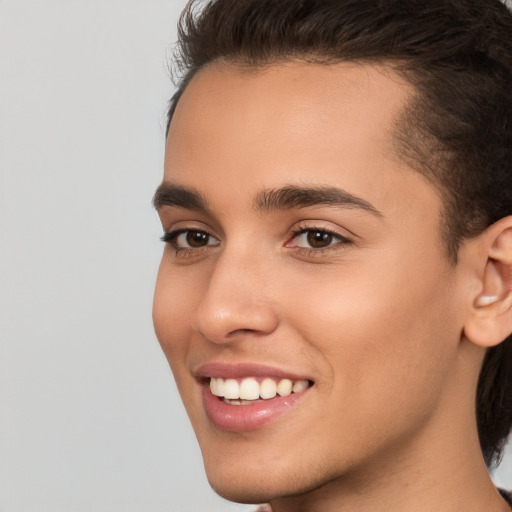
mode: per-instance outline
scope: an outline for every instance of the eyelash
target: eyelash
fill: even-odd
[[[327,252],[340,249],[352,244],[352,240],[332,230],[322,227],[302,223],[289,232],[287,236],[288,241],[286,242],[285,246],[294,248],[299,252],[308,256],[321,256]],[[209,244],[197,248],[177,246],[177,240],[180,235],[191,232],[201,234],[215,240],[217,239],[207,231],[200,229],[184,228],[173,231],[167,232],[161,237],[161,241],[170,245],[175,252],[176,256],[186,257],[187,256],[198,256],[211,247],[219,244]],[[291,241],[295,240],[300,236],[309,232],[315,232],[325,234],[339,240],[338,242],[332,243],[325,247],[317,248],[310,247],[310,248],[294,246],[287,246]]]
[[[295,246],[295,249],[308,256],[320,256],[328,252],[338,250],[346,247],[354,243],[350,239],[333,230],[323,227],[312,225],[305,223],[301,223],[292,230],[288,235],[288,240],[296,240],[299,236],[309,232],[315,233],[315,232],[329,235],[339,240],[338,242],[330,244],[328,246],[320,248],[313,248],[299,247]]]
[[[186,247],[182,247],[177,244],[177,240],[180,235],[191,232],[206,235],[207,237],[215,239],[215,237],[206,231],[201,229],[183,228],[180,229],[164,233],[162,237],[160,238],[162,242],[168,244],[172,247],[175,252],[176,256],[196,256],[201,254],[211,246],[208,244],[204,246],[198,248]]]

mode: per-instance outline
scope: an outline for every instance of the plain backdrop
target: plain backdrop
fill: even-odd
[[[222,500],[209,489],[196,443],[165,360],[154,336],[151,320],[152,291],[161,250],[161,230],[150,201],[162,174],[165,106],[173,91],[166,62],[184,0],[0,0],[0,512],[228,512],[248,509]],[[495,479],[507,488],[512,485],[512,457],[507,457]]]

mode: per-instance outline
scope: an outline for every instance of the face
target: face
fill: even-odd
[[[463,327],[459,270],[448,261],[440,233],[441,202],[436,188],[400,161],[394,150],[393,127],[412,92],[392,71],[368,65],[340,64],[329,66],[289,62],[249,71],[218,64],[202,70],[190,83],[180,101],[171,124],[166,151],[164,184],[158,191],[156,203],[165,233],[166,243],[155,291],[154,320],[157,336],[168,359],[201,448],[209,481],[220,494],[235,501],[258,502],[336,485],[362,474],[367,478],[386,462],[388,466],[420,449],[422,440],[439,433],[451,413],[447,396]]]

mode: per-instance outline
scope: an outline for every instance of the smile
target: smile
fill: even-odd
[[[284,417],[290,413],[298,406],[308,400],[315,383],[310,377],[263,365],[251,364],[232,364],[210,363],[202,366],[194,373],[202,390],[202,400],[205,414],[211,425],[219,430],[239,432],[255,430]]]
[[[305,390],[310,386],[310,382],[306,380],[299,380],[293,381],[286,378],[281,379],[268,377],[263,379],[254,377],[247,377],[242,379],[224,378],[212,378],[210,380],[210,389],[213,395],[224,399],[224,402],[233,405],[248,405],[252,404],[256,401],[269,400],[277,396],[286,397],[294,393],[298,393]]]

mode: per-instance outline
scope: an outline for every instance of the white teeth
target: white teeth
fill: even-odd
[[[261,382],[259,394],[262,399],[269,399],[275,397],[277,392],[277,386],[274,380],[270,379],[271,378],[266,378]]]
[[[251,400],[242,400],[240,399],[238,400],[224,399],[225,402],[231,405],[249,405],[253,403],[255,402]]]
[[[297,393],[302,391],[308,388],[310,386],[309,385],[308,381],[304,380],[301,380],[294,383],[292,389],[294,393]]]
[[[216,379],[212,378],[211,380],[210,378],[210,388],[213,394],[217,396],[223,396],[223,392],[224,392],[223,386],[224,384],[223,379]]]
[[[240,388],[240,398],[243,400],[257,400],[260,396],[260,387],[257,381],[253,378],[246,378],[241,381]]]
[[[293,384],[291,380],[287,379],[282,379],[277,386],[277,393],[281,396],[287,396],[291,394],[292,392]]]
[[[292,392],[297,393],[303,391],[309,387],[309,382],[306,380],[300,380],[293,382],[289,379],[282,379],[277,382],[271,378],[265,378],[260,384],[254,376],[243,379],[239,382],[235,379],[210,378],[210,388],[213,395],[224,398],[229,403],[238,404],[241,402],[245,403],[260,399],[271,399],[278,395],[284,397],[289,396]]]
[[[223,394],[224,398],[231,399],[236,399],[240,398],[240,387],[238,383],[235,379],[225,379],[223,388]]]

